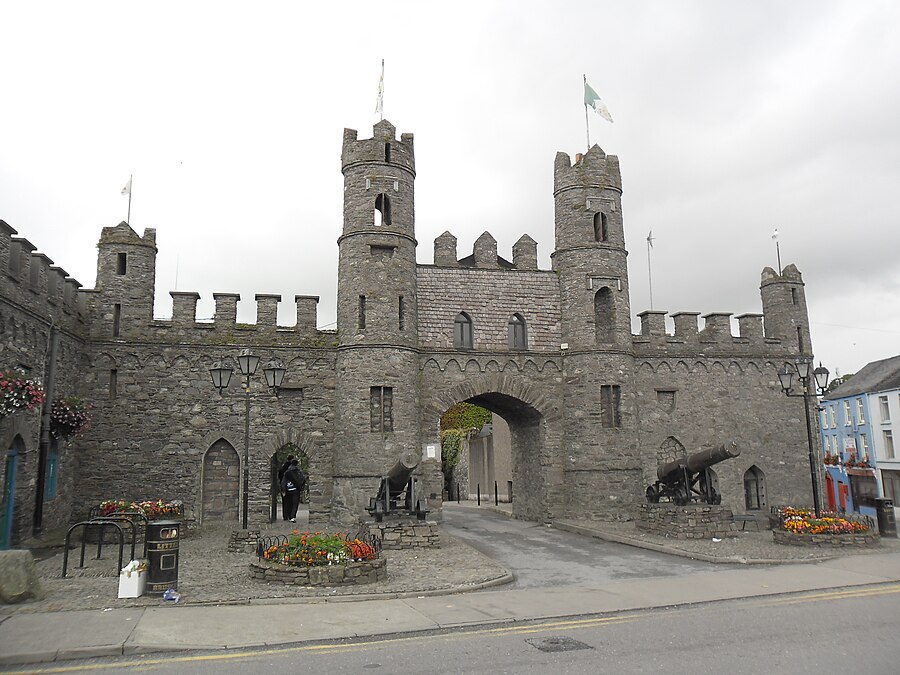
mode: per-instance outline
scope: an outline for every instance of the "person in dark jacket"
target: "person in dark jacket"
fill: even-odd
[[[290,464],[282,479],[281,486],[285,494],[288,508],[287,513],[288,513],[290,522],[296,522],[296,515],[300,501],[301,492],[305,483],[305,477],[299,468],[297,459],[293,459]]]
[[[277,478],[280,486],[282,482],[283,478],[291,463],[291,461],[295,459],[293,455],[288,455],[286,461],[282,463],[277,473]],[[286,521],[289,519],[289,507],[287,501],[287,496],[284,489],[280,488],[281,499],[282,503],[282,512],[283,520]]]

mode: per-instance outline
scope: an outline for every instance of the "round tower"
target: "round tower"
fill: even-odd
[[[573,165],[566,153],[557,153],[554,170],[555,232],[556,249],[552,256],[554,269],[559,273],[561,292],[562,341],[575,350],[596,349],[631,350],[631,327],[627,264],[621,203],[621,181],[618,158],[604,153],[596,144],[583,156],[578,154]]]
[[[356,130],[344,130],[341,169],[344,177],[343,229],[340,239],[337,314],[338,349],[337,364],[337,400],[341,402],[336,413],[334,467],[335,481],[333,517],[338,521],[355,522],[377,489],[379,480],[403,452],[414,451],[419,456],[417,370],[416,242],[414,232],[414,190],[415,170],[413,134],[402,134],[398,142],[394,126],[385,120],[375,125],[371,139],[358,140]]]
[[[785,267],[779,275],[771,267],[767,267],[762,271],[760,291],[763,309],[765,337],[780,339],[786,353],[808,356],[812,355],[812,350],[805,290],[801,274],[795,265],[791,264]]]
[[[567,384],[563,393],[564,426],[574,431],[566,434],[565,483],[577,486],[587,471],[591,476],[591,490],[574,489],[567,494],[566,511],[604,519],[623,509],[635,508],[641,497],[641,463],[636,435],[636,407],[633,346],[631,335],[629,291],[621,201],[621,182],[618,160],[594,145],[585,156],[577,155],[573,165],[565,153],[556,155],[554,188],[556,249],[553,255],[553,266],[559,277],[563,370]],[[596,500],[596,494],[607,496]]]
[[[93,304],[96,317],[92,324],[92,335],[98,339],[126,337],[142,330],[153,318],[156,254],[156,229],[146,228],[142,238],[124,221],[116,226],[103,228],[98,246],[97,274]]]

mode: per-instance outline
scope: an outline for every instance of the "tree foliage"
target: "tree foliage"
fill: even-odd
[[[833,391],[853,377],[855,375],[852,373],[837,377],[836,377],[829,383],[825,393],[829,393]]]
[[[472,432],[479,432],[485,424],[490,423],[492,418],[490,411],[473,404],[462,402],[454,405],[443,414],[440,421],[440,430],[442,469],[444,476],[445,488],[449,490],[454,468],[458,465],[465,438]]]
[[[441,431],[452,430],[471,430],[480,431],[484,425],[491,422],[492,417],[491,412],[477,405],[462,402],[456,404],[451,407],[441,416],[440,425]]]

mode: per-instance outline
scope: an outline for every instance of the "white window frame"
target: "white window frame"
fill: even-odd
[[[821,411],[820,418],[821,428],[824,430],[828,428],[827,412],[827,408],[822,408]]]
[[[836,428],[836,422],[834,408],[835,408],[834,403],[828,407],[830,426],[832,429]]]
[[[866,423],[864,407],[864,399],[859,397],[856,401],[857,405],[857,422],[860,426]]]
[[[851,426],[852,424],[851,405],[849,400],[843,400],[844,424],[846,426]]]
[[[867,437],[866,433],[859,433],[859,446],[860,458],[864,459],[868,459],[869,455],[869,449]]]
[[[885,459],[895,459],[895,449],[892,430],[886,429],[882,431],[885,451]]]
[[[881,418],[881,423],[886,423],[891,421],[890,409],[888,395],[878,396],[879,403],[879,407]]]

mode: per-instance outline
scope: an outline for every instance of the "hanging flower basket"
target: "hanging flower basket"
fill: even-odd
[[[55,400],[51,408],[50,421],[50,432],[52,436],[66,440],[74,436],[80,435],[90,428],[91,422],[90,406],[81,399],[75,396]]]
[[[23,372],[14,370],[0,372],[0,419],[21,410],[29,410],[42,404],[44,400],[44,393],[40,383],[36,380],[27,378]]]

